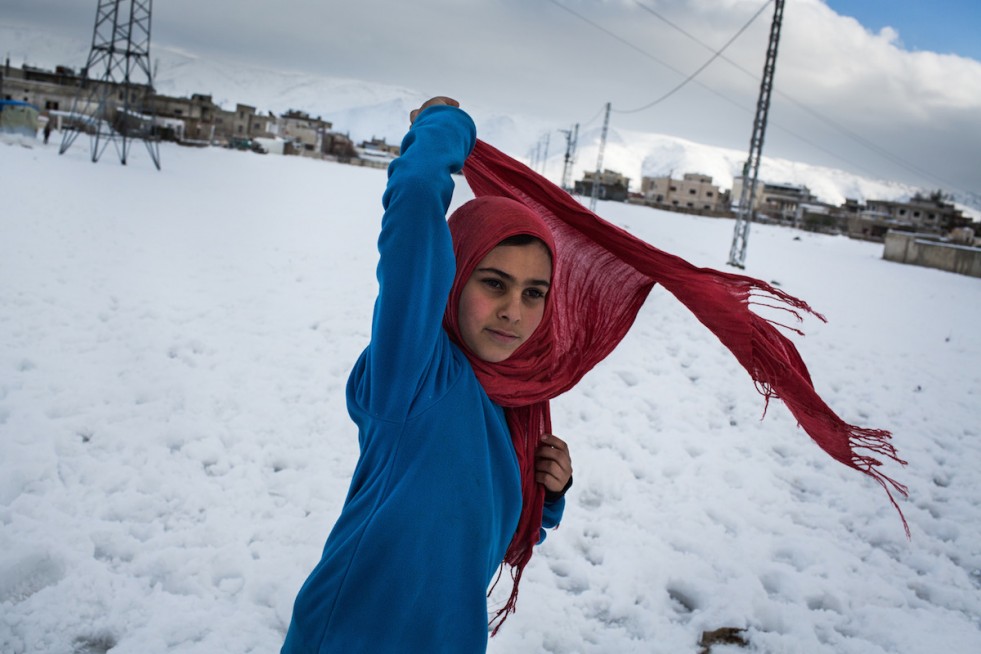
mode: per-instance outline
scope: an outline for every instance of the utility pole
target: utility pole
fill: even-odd
[[[548,153],[550,142],[550,132],[546,132],[544,136],[544,154],[541,160],[541,174],[546,177],[546,172],[548,161]]]
[[[574,164],[578,137],[579,124],[577,122],[571,130],[560,130],[565,134],[567,144],[561,182],[561,187],[565,190],[571,192],[572,187],[570,183],[571,172]]]
[[[133,140],[143,140],[157,169],[160,169],[159,140],[152,132],[152,122],[145,113],[154,89],[149,54],[152,0],[98,0],[92,45],[86,65],[82,70],[82,81],[72,105],[71,115],[64,130],[60,154],[64,154],[83,130],[92,137],[91,160],[96,163],[110,141],[115,143],[122,164],[126,165],[129,148]]]
[[[775,0],[775,7],[755,118],[748,157],[742,171],[742,185],[733,237],[728,264],[741,269],[745,267],[745,261],[750,225],[754,220],[757,182],[773,83],[776,59],[785,0]]]
[[[602,175],[604,152],[607,139],[609,120],[611,108],[611,103],[607,102],[605,108],[605,116],[602,130],[597,162],[597,167],[594,178],[591,191],[590,211],[595,212],[599,191],[599,185]]]

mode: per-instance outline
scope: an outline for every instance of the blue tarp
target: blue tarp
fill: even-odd
[[[38,116],[41,110],[36,106],[27,102],[12,100],[0,100],[0,133],[24,136],[35,139],[38,127]]]

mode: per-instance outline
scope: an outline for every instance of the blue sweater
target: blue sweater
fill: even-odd
[[[327,540],[321,560],[299,591],[282,653],[447,653],[484,652],[487,644],[487,588],[497,572],[515,530],[521,509],[519,470],[502,408],[488,398],[467,360],[442,329],[442,318],[456,268],[445,216],[454,189],[451,173],[459,171],[475,142],[475,128],[467,113],[442,105],[423,111],[402,142],[402,155],[390,166],[379,245],[380,261],[377,272],[380,289],[375,305],[370,343],[357,362],[346,386],[348,410],[359,429],[360,456],[342,512]],[[558,524],[565,503],[561,500],[546,507],[543,523],[547,528]]]

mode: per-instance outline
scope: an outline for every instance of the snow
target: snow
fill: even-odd
[[[3,203],[0,227],[0,652],[238,653],[279,651],[297,588],[320,556],[324,539],[341,506],[357,455],[357,433],[346,414],[343,390],[350,367],[366,342],[375,288],[376,239],[385,171],[297,158],[163,144],[159,173],[138,143],[123,168],[111,147],[92,165],[84,138],[59,157],[57,133],[48,147],[0,144]],[[880,245],[759,225],[751,231],[746,271],[804,298],[830,319],[806,323],[807,338],[794,337],[824,398],[849,422],[890,429],[907,466],[888,465],[885,470],[910,486],[910,499],[899,501],[913,531],[910,541],[880,486],[825,456],[776,401],[761,421],[763,402],[738,364],[672,297],[657,288],[621,347],[553,406],[555,429],[571,446],[576,474],[564,522],[540,548],[525,575],[517,610],[488,648],[490,652],[695,652],[702,631],[728,626],[746,628],[751,652],[857,654],[981,652],[981,338],[981,285],[977,279],[883,261]],[[656,245],[705,266],[724,267],[733,223],[601,201],[600,214]],[[468,197],[461,180],[455,203]]]

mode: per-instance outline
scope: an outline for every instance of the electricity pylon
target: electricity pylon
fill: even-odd
[[[97,162],[110,141],[114,143],[122,164],[126,165],[130,145],[135,140],[143,140],[157,169],[160,170],[159,139],[153,134],[152,117],[145,113],[153,90],[153,77],[150,66],[149,53],[152,0],[98,0],[91,50],[86,64],[82,71],[81,80],[63,136],[60,155],[67,151],[81,132],[88,132],[92,137],[91,153],[93,162]]]

